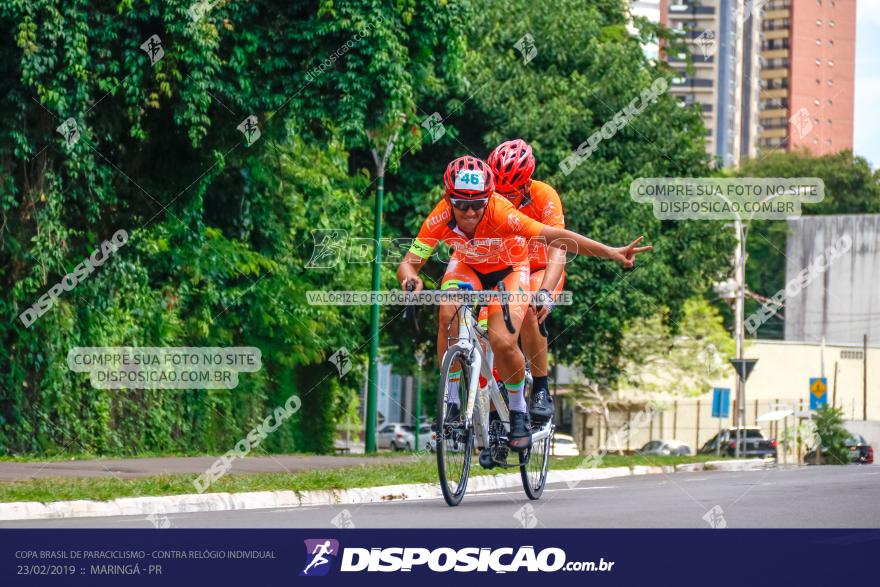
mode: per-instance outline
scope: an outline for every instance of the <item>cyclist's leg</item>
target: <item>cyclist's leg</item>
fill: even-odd
[[[455,316],[459,305],[451,303],[440,304],[439,311],[437,345],[438,365],[442,365],[443,358],[448,346],[448,338],[457,336],[459,323]],[[470,283],[474,290],[481,289],[481,282],[476,273],[468,266],[453,256],[448,265],[441,283],[441,290],[458,289],[460,283],[465,282]],[[450,374],[448,388],[448,398],[453,405],[458,406],[459,402],[458,387],[460,383],[461,366],[457,362]]]
[[[548,341],[540,332],[534,307],[530,305],[522,328],[522,344],[523,350],[530,364],[533,377],[533,403],[529,415],[540,420],[545,420],[551,417],[553,412],[552,400],[548,392]],[[530,289],[533,293],[539,290],[544,277],[544,269],[540,269],[531,273],[530,280]],[[556,286],[551,292],[555,298],[563,288],[565,277],[564,271]]]
[[[528,299],[513,299],[509,301],[510,316],[515,332],[510,333],[504,322],[500,305],[497,301],[489,305],[489,337],[495,357],[495,364],[508,392],[511,422],[510,446],[518,450],[529,447],[529,435],[527,415],[528,408],[523,395],[525,380],[525,360],[517,344],[522,323],[528,304]],[[529,270],[528,265],[513,267],[512,272],[503,279],[508,292],[523,297],[529,290]]]
[[[531,367],[532,374],[536,381],[535,388],[537,390],[537,377],[546,377],[548,373],[547,352],[547,339],[540,334],[539,328],[534,307],[530,304],[524,320],[521,335],[523,352]],[[542,268],[530,273],[530,291],[534,292],[539,289],[546,271]]]

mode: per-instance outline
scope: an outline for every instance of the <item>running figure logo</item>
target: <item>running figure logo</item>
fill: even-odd
[[[307,562],[299,576],[323,576],[329,573],[331,559],[328,557],[336,557],[339,552],[339,544],[337,540],[333,539],[305,539],[305,544],[307,555]]]

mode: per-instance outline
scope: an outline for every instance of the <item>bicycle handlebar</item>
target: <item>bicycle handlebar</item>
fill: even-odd
[[[516,330],[511,320],[510,315],[509,308],[505,294],[506,292],[506,287],[503,281],[498,283],[497,288],[501,298],[500,302],[504,321],[508,331],[512,334],[516,333]]]
[[[403,311],[403,320],[408,320],[411,316],[415,320],[416,309],[414,304],[408,304]],[[415,282],[409,281],[406,285],[406,291],[410,292],[414,291],[415,287]],[[417,320],[416,323],[417,326]]]

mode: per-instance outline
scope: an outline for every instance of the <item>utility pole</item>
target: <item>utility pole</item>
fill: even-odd
[[[835,361],[834,368],[833,393],[832,391],[832,407],[836,409],[837,389],[838,365],[838,361]]]
[[[867,334],[863,334],[863,339],[863,420],[867,421]]]
[[[737,214],[734,224],[737,242],[734,254],[734,289],[733,293],[735,298],[734,317],[734,335],[736,347],[735,359],[740,364],[736,366],[737,372],[742,374],[736,379],[736,409],[733,417],[734,425],[738,427],[735,456],[739,458],[745,433],[744,429],[746,417],[745,380],[753,365],[746,367],[743,360],[745,331],[744,318],[746,244],[747,234],[742,218]],[[761,199],[760,204],[776,198],[778,193]],[[748,219],[749,226],[754,216],[754,211]]]
[[[368,137],[375,166],[377,181],[377,190],[374,211],[374,257],[372,267],[372,285],[371,289],[375,296],[380,290],[381,262],[382,215],[383,211],[384,179],[386,164],[392,151],[400,129],[400,124],[395,129],[385,145],[384,152],[380,155],[376,141],[377,136],[376,132],[366,131]],[[366,424],[365,453],[376,453],[377,409],[378,387],[379,321],[379,306],[377,300],[373,298],[371,309],[369,360],[367,395],[367,413]]]
[[[735,353],[737,359],[742,360],[744,351],[744,304],[745,282],[745,235],[742,221],[738,218],[735,222],[735,227],[737,242],[734,258],[735,271],[734,276],[736,298],[735,299]],[[738,409],[736,414],[737,440],[735,447],[735,457],[739,458],[741,453],[745,422],[745,382],[743,377],[736,377],[736,404]]]

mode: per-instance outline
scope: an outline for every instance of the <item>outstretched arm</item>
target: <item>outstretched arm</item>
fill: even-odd
[[[566,264],[565,251],[559,247],[552,247],[547,251],[548,255],[548,262],[546,266],[543,280],[540,287],[549,291],[553,291],[557,285],[561,277]]]
[[[547,240],[548,246],[581,255],[601,257],[620,262],[626,268],[630,268],[634,265],[636,254],[652,250],[653,246],[636,246],[645,238],[641,236],[625,247],[611,247],[569,230],[555,227],[544,226],[539,234]]]

